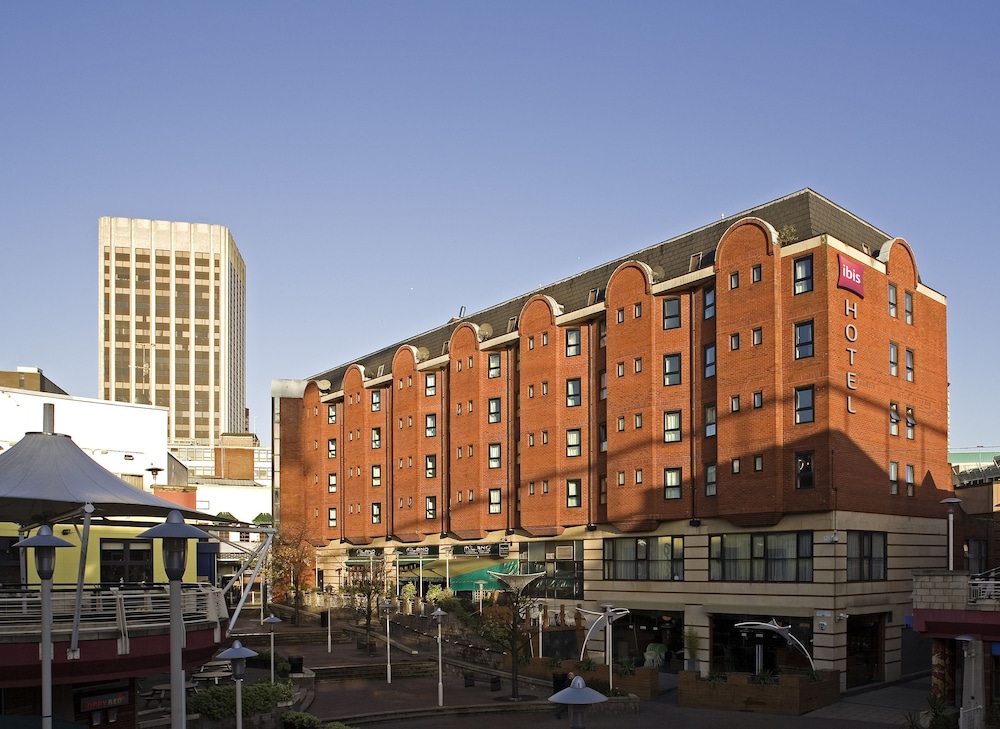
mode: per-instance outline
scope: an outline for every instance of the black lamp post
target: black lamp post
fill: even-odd
[[[41,525],[35,536],[21,540],[12,546],[23,548],[34,548],[35,565],[41,584],[41,676],[42,708],[41,725],[42,729],[52,729],[52,661],[53,657],[51,631],[53,621],[51,595],[55,561],[55,548],[74,546],[71,543],[53,535],[51,528],[47,525]]]
[[[258,655],[257,652],[243,646],[239,640],[235,640],[232,647],[217,654],[220,659],[230,660],[232,669],[232,676],[236,684],[236,729],[242,729],[242,683],[246,667],[246,659]]]

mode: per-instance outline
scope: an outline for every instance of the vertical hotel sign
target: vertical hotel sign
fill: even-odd
[[[853,414],[857,412],[853,406],[853,392],[857,390],[857,374],[853,369],[857,352],[856,344],[858,337],[858,331],[855,323],[858,317],[858,303],[847,296],[845,300],[845,316],[848,320],[845,326],[844,333],[847,344],[846,351],[848,355],[848,368],[846,373],[847,399],[847,412]],[[838,288],[843,289],[856,295],[860,298],[864,299],[864,284],[863,280],[864,264],[838,252]]]

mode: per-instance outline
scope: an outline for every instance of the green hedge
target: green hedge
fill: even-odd
[[[246,716],[269,712],[281,702],[290,701],[293,697],[291,684],[286,682],[271,684],[268,678],[243,687],[242,694],[242,714]],[[187,708],[189,712],[200,714],[210,719],[219,719],[234,716],[236,709],[236,686],[232,684],[211,687],[187,698]]]

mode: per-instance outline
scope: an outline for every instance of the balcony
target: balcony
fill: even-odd
[[[1000,569],[974,575],[964,571],[951,571],[939,569],[913,571],[913,607],[914,627],[918,632],[940,638],[953,638],[958,635],[968,635],[985,640],[1000,640]]]
[[[169,668],[169,585],[151,585],[143,588],[117,587],[89,587],[84,590],[79,614],[78,651],[72,651],[76,596],[75,587],[53,590],[53,615],[52,638],[54,647],[53,684],[131,677],[166,672]],[[40,683],[39,645],[41,638],[41,594],[36,590],[0,590],[0,648],[4,656],[0,671],[0,687],[31,686]],[[222,642],[228,614],[221,590],[206,584],[183,584],[181,601],[186,640],[184,652],[184,668],[194,667],[210,657]]]

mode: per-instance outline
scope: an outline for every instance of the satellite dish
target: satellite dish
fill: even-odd
[[[416,354],[417,361],[423,361],[429,358],[429,351],[427,347],[422,346],[417,349]]]
[[[484,340],[490,338],[493,334],[493,328],[491,324],[487,323],[483,323],[479,325],[479,330],[480,340]]]
[[[317,381],[317,386],[320,391],[327,392],[331,389],[331,383],[328,379],[325,379]]]

